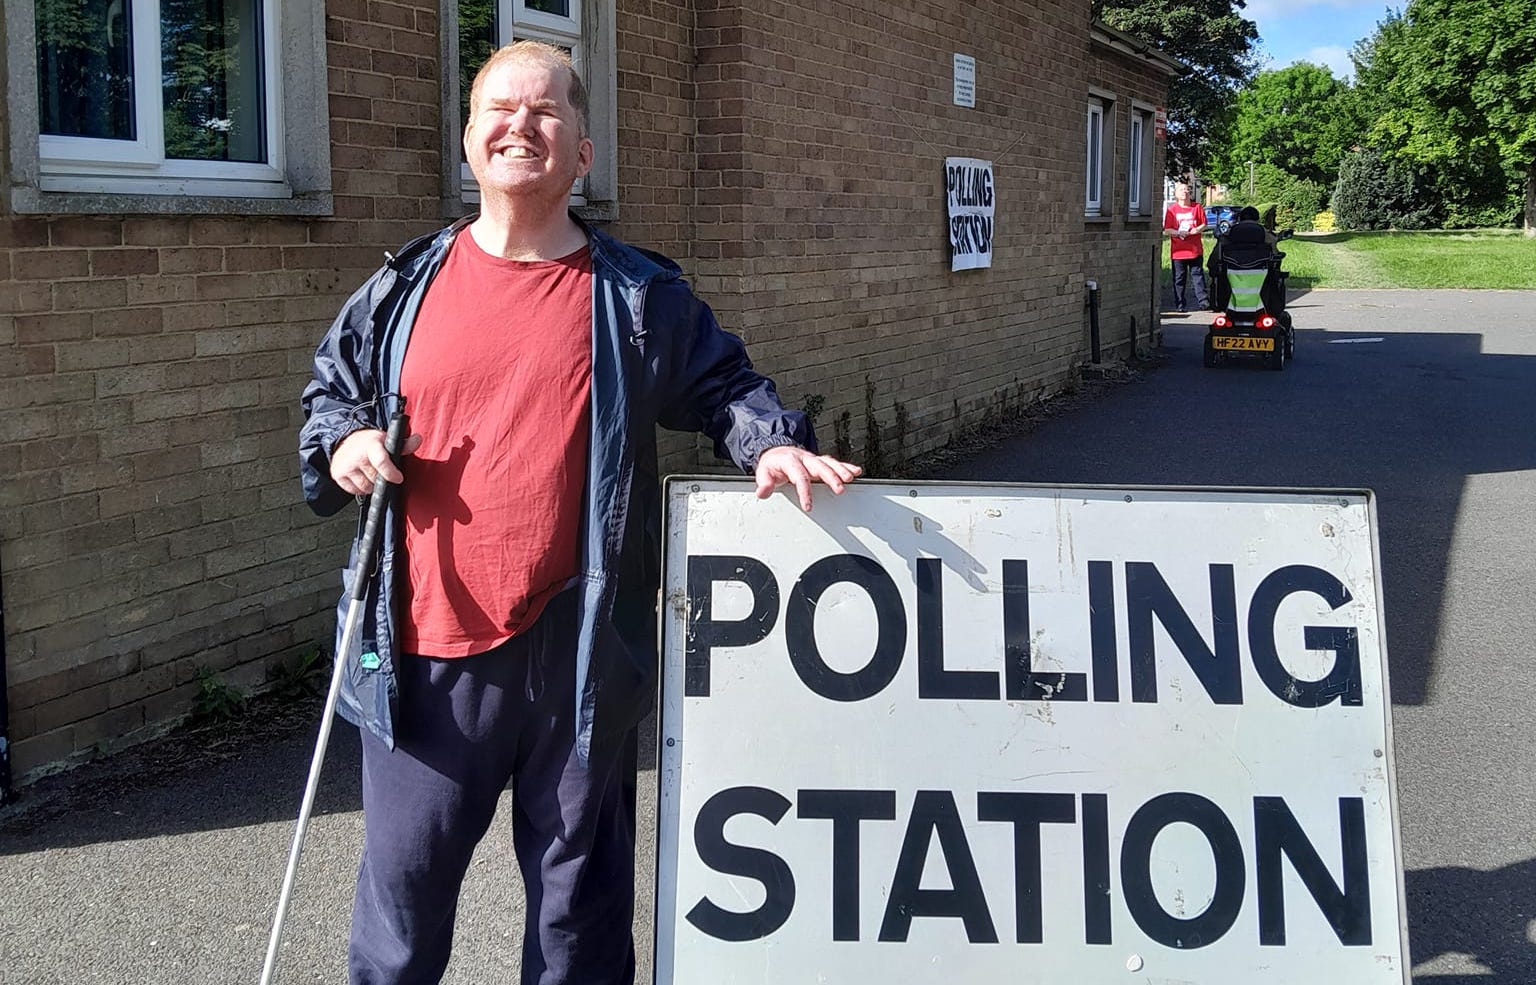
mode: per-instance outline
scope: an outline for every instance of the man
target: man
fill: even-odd
[[[1197,310],[1207,308],[1207,299],[1202,268],[1203,248],[1202,235],[1208,226],[1202,205],[1191,201],[1190,185],[1181,181],[1175,188],[1176,201],[1166,208],[1162,234],[1171,240],[1170,250],[1173,272],[1175,302],[1179,312],[1186,312],[1187,282],[1192,279],[1194,287],[1194,299]]]
[[[502,790],[513,784],[513,840],[528,895],[521,978],[524,985],[627,985],[634,979],[632,924],[636,728],[654,693],[660,507],[653,425],[706,432],[720,453],[756,475],[760,498],[787,482],[808,511],[814,482],[840,493],[861,469],[812,452],[814,437],[805,415],[783,409],[771,382],[753,371],[739,340],[723,332],[671,263],[581,225],[566,209],[572,184],[592,166],[584,89],[564,52],[540,43],[520,42],[493,54],[474,81],[463,147],[482,197],[482,213],[406,246],[350,300],[317,351],[299,447],[306,498],[324,516],[384,482],[405,482],[392,509],[358,649],[346,655],[343,716],[362,726],[365,841],[353,915],[348,972],[354,985],[437,982],[448,962],[458,893],[473,849],[490,825]],[[403,396],[414,428],[398,470],[386,454],[382,425]]]

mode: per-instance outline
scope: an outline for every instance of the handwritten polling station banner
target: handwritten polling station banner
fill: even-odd
[[[808,517],[784,494],[758,502],[750,480],[671,479],[667,491],[656,965],[658,983],[1073,982],[1408,982],[1373,504],[1366,493],[1031,487],[858,483],[837,499],[821,490]]]
[[[946,158],[945,165],[946,196],[952,271],[991,267],[995,212],[995,195],[992,162],[967,158]]]

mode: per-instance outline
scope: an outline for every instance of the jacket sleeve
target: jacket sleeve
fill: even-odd
[[[665,306],[680,311],[681,317],[666,327],[672,334],[666,394],[659,409],[658,422],[667,429],[702,432],[714,441],[715,455],[732,461],[745,472],[754,471],[759,456],[771,447],[793,445],[817,451],[814,430],[805,414],[784,408],[772,381],[754,370],[740,338],[721,330],[711,310],[679,281],[661,288],[681,296]]]
[[[312,377],[300,397],[304,420],[299,433],[300,474],[306,503],[320,516],[332,516],[353,499],[331,479],[329,466],[332,450],[344,438],[359,429],[381,427],[371,366],[370,298],[377,274],[351,297],[319,344],[313,362]]]

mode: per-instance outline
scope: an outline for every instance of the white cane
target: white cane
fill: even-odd
[[[342,637],[335,657],[332,676],[285,873],[260,981],[262,985],[270,985],[274,977],[284,924],[319,781],[346,665],[346,656],[351,650],[364,614],[369,585],[378,551],[378,543],[386,505],[394,490],[392,484],[380,480],[371,495],[366,522],[358,546],[356,571]],[[390,420],[385,447],[392,460],[396,461],[410,430],[408,416],[398,412]]]

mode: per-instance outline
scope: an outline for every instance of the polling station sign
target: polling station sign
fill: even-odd
[[[656,967],[659,985],[823,983],[1297,982],[1408,983],[1373,502],[1367,493],[856,483],[840,498],[820,490],[808,516],[786,494],[759,501],[749,480],[669,480],[664,585]]]
[[[989,268],[992,260],[995,212],[995,191],[992,162],[983,160],[953,157],[945,160],[945,176],[948,223],[952,271]]]

